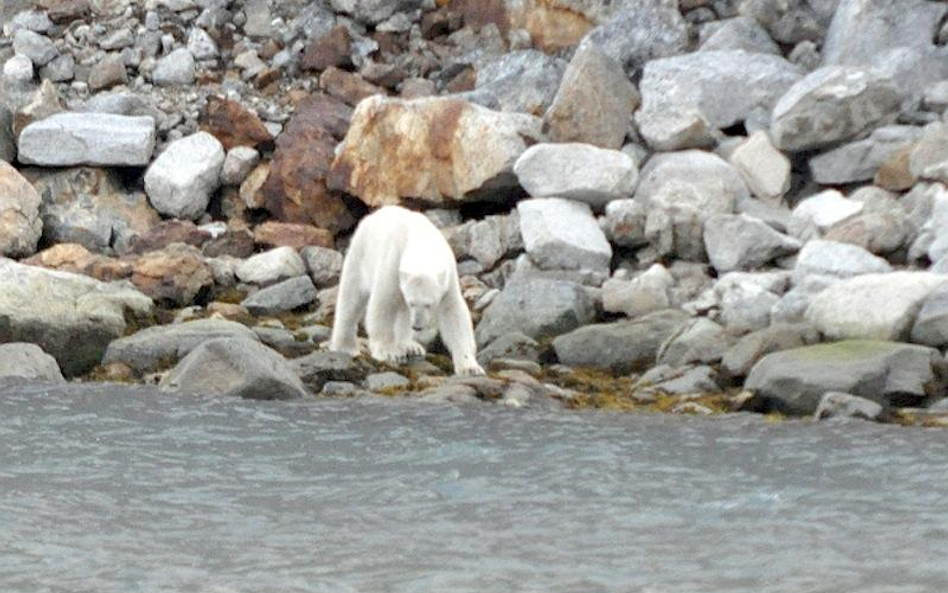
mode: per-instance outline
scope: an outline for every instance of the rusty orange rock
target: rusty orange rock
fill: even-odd
[[[201,129],[213,135],[219,140],[226,150],[239,146],[248,146],[258,148],[267,148],[272,146],[273,138],[264,124],[257,115],[236,102],[221,97],[211,96],[208,100],[207,106],[202,116]]]
[[[137,288],[157,302],[177,306],[189,305],[206,297],[214,281],[211,269],[204,261],[200,253],[194,247],[176,242],[162,250],[150,252],[138,258],[133,265],[132,282]]]
[[[264,222],[255,228],[253,233],[255,244],[267,248],[287,246],[299,249],[308,246],[315,246],[332,248],[334,244],[333,236],[330,232],[311,225],[273,222]]]

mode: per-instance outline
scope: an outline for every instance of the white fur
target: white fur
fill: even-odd
[[[364,314],[370,353],[377,360],[393,363],[402,363],[412,356],[423,355],[426,351],[413,337],[413,329],[421,329],[436,317],[442,340],[452,355],[456,375],[475,375],[485,373],[476,360],[476,347],[470,314],[461,294],[454,254],[442,234],[424,215],[396,206],[384,207],[364,218],[355,231],[342,268],[330,350],[358,355],[357,327]]]

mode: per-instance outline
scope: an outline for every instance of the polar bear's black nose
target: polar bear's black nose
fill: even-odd
[[[412,329],[416,331],[420,331],[426,328],[422,325],[413,324]]]

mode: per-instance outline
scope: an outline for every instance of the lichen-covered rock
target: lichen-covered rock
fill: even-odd
[[[517,187],[513,169],[514,162],[527,149],[527,143],[540,137],[541,120],[530,115],[495,112],[456,98],[427,98],[408,101],[377,96],[362,101],[354,113],[350,129],[341,145],[332,167],[330,186],[357,196],[370,207],[397,204],[404,198],[418,198],[433,204],[448,204],[487,196],[493,193],[509,191]]]
[[[32,255],[36,250],[37,244],[42,233],[42,221],[39,215],[41,199],[34,187],[10,165],[0,160],[0,257],[21,257]]]
[[[108,284],[83,276],[24,265],[0,257],[0,339],[6,342],[30,342],[38,345],[57,359],[64,375],[70,377],[87,372],[100,362],[108,342],[123,335],[127,326],[127,317],[131,320],[141,319],[151,314],[154,306],[151,299],[129,286]]]

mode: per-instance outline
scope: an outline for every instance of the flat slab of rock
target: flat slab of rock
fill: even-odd
[[[938,350],[927,347],[893,342],[853,340],[793,349],[767,355],[754,366],[745,384],[745,388],[754,391],[764,402],[765,407],[793,415],[810,415],[815,412],[822,397],[829,392],[842,392],[866,398],[884,405],[902,405],[917,404],[928,395],[929,390],[939,388],[935,370],[940,363]]]
[[[680,325],[689,319],[686,313],[675,310],[666,310],[649,314],[639,319],[609,323],[586,325],[553,340],[553,347],[559,362],[573,367],[607,369],[617,373],[627,373],[641,371],[654,365],[659,349]]]
[[[150,327],[114,341],[109,344],[103,360],[104,364],[116,362],[124,363],[139,373],[154,372],[173,365],[201,344],[209,340],[228,337],[239,337],[257,340],[253,331],[240,323],[219,319],[203,319],[182,323]]]
[[[892,271],[892,266],[884,259],[874,255],[865,249],[855,245],[833,241],[821,240],[814,240],[806,243],[799,253],[793,271],[793,284],[801,284],[807,276],[814,275],[831,276],[837,278],[848,278],[868,274],[881,274]]]
[[[43,351],[39,346],[29,343],[9,343],[0,345],[0,384],[12,382],[34,382],[61,383],[65,381],[56,359]]]
[[[220,185],[220,176],[225,158],[223,146],[215,137],[206,132],[200,132],[173,142],[158,156],[145,174],[145,190],[154,208],[166,216],[187,219],[197,219],[205,212],[211,195]]]
[[[155,120],[146,116],[129,116],[100,113],[60,113],[30,124],[19,134],[18,157],[21,163],[53,167],[64,167],[80,165],[111,166],[145,166],[151,161],[156,139]]]
[[[595,317],[595,302],[583,287],[572,282],[528,277],[513,279],[485,310],[475,332],[478,345],[483,346],[503,335],[513,332],[519,332],[533,339],[541,339],[565,333],[592,321]]]
[[[271,286],[261,289],[244,300],[241,305],[247,308],[253,315],[270,315],[299,308],[316,300],[317,294],[316,288],[309,276],[304,275],[288,279]]]
[[[588,205],[584,203],[556,198],[521,200],[517,205],[521,232],[526,250],[532,261],[542,269],[587,270],[607,273],[612,256],[612,250]]]
[[[207,341],[199,345],[184,358],[160,382],[160,389],[167,391],[184,391],[205,394],[216,394],[263,400],[285,400],[305,397],[307,393],[302,382],[282,355],[252,339],[242,338],[219,338]]]
[[[775,145],[782,150],[795,152],[820,148],[851,139],[878,126],[894,121],[901,108],[901,96],[890,80],[866,70],[839,66],[828,66],[816,70],[794,85],[783,95],[774,107],[772,116],[771,133]]]
[[[859,276],[838,282],[813,297],[805,318],[830,339],[854,339],[907,340],[923,304],[932,292],[948,283],[948,277],[936,273],[903,271],[884,274],[872,274]]]
[[[85,276],[24,265],[0,257],[0,335],[4,341],[34,343],[56,358],[65,376],[72,377],[89,371],[100,362],[109,342],[123,335],[127,326],[126,317],[133,319],[143,318],[151,314],[154,306],[151,299],[126,285],[107,284]]]
[[[297,251],[291,247],[279,247],[251,256],[239,265],[236,271],[237,277],[244,282],[265,286],[271,285],[286,279],[305,275],[307,272],[305,263]]]
[[[767,124],[771,110],[781,96],[802,77],[801,71],[780,56],[733,50],[700,52],[651,61],[645,65],[641,82],[642,106],[636,113],[635,120],[644,139],[655,150],[667,151],[713,146],[716,131],[752,118]]]
[[[521,186],[533,197],[556,197],[580,201],[600,210],[611,200],[631,197],[638,179],[638,170],[633,159],[624,152],[599,148],[591,145],[574,143],[556,144],[541,143],[530,147],[519,157],[514,166],[514,171]]]
[[[517,187],[513,169],[514,162],[527,149],[527,142],[540,137],[541,119],[529,115],[496,112],[459,99],[441,97],[404,100],[375,96],[360,102],[353,115],[350,128],[338,150],[330,175],[330,186],[356,196],[372,207],[399,203],[402,198],[419,198],[435,205],[480,198],[492,192],[510,190]]]

